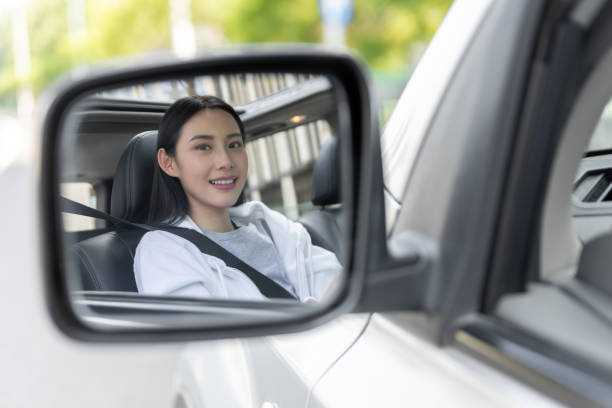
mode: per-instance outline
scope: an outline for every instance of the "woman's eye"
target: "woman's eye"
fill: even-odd
[[[229,147],[232,148],[239,148],[243,146],[242,142],[235,141],[237,142],[233,142],[229,144]]]
[[[209,150],[212,148],[208,145],[197,145],[196,148],[198,150]]]

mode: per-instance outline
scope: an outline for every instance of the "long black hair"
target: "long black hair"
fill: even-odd
[[[245,137],[244,126],[239,116],[232,107],[220,98],[213,96],[190,96],[175,101],[168,109],[163,117],[159,127],[157,139],[157,152],[161,148],[165,149],[166,154],[173,157],[176,153],[176,146],[183,125],[199,111],[207,109],[218,109],[229,113],[235,120],[239,128],[243,141]],[[188,214],[189,208],[188,200],[178,178],[172,177],[165,173],[160,167],[156,156],[155,161],[148,218],[148,223],[152,225],[173,224],[182,220]]]

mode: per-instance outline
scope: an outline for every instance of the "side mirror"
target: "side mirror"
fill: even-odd
[[[69,336],[94,341],[130,341],[236,337],[304,330],[347,311],[391,309],[396,302],[384,303],[376,292],[376,278],[367,274],[382,268],[381,259],[390,259],[386,247],[380,149],[376,116],[367,75],[361,64],[349,56],[307,48],[294,48],[223,54],[97,73],[82,79],[67,82],[52,91],[44,120],[41,177],[41,206],[46,259],[46,296],[54,320]],[[230,102],[244,127],[245,152],[249,157],[248,177],[242,192],[248,203],[232,209],[225,198],[233,186],[211,187],[212,182],[201,184],[206,205],[227,210],[237,231],[251,230],[269,246],[230,245],[228,235],[205,233],[199,217],[187,209],[190,225],[167,222],[206,236],[221,248],[220,253],[208,252],[208,246],[153,225],[149,213],[157,158],[159,124],[168,108],[179,98],[204,94],[213,94]],[[198,138],[210,137],[211,146],[197,147],[198,163],[208,162],[205,153],[222,147],[231,153],[237,145],[217,140],[213,130],[198,128]],[[187,189],[187,180],[176,176],[191,209],[199,205],[197,193]],[[161,240],[145,251],[141,241],[148,232]],[[271,280],[289,294],[288,299],[264,287]],[[177,134],[178,147],[185,131],[182,123]],[[177,152],[176,161],[182,165],[186,162]],[[227,251],[237,259],[236,263],[226,256]],[[240,279],[242,290],[233,286]],[[256,278],[245,271],[251,267]]]

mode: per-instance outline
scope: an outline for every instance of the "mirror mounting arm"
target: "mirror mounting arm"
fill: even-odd
[[[362,297],[359,306],[356,311],[379,311],[429,309],[433,308],[433,301],[436,290],[435,284],[436,268],[438,256],[438,249],[434,242],[409,230],[391,237],[387,243],[387,247],[382,249],[387,253],[386,259],[378,266],[376,271],[368,274]]]

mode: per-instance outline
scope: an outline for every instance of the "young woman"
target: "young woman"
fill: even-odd
[[[149,217],[150,225],[171,225],[195,230],[214,241],[238,258],[277,283],[300,301],[319,300],[328,292],[342,269],[334,253],[313,245],[307,232],[301,225],[270,209],[261,202],[248,202],[234,207],[245,185],[248,167],[248,159],[244,143],[244,127],[238,115],[231,106],[218,98],[210,96],[194,96],[178,100],[166,112],[159,127],[157,146],[157,162],[155,167]],[[140,293],[240,299],[266,299],[251,279],[241,271],[228,266],[220,259],[202,252],[192,242],[169,232],[158,230],[146,233],[136,249],[134,268],[137,286]]]

